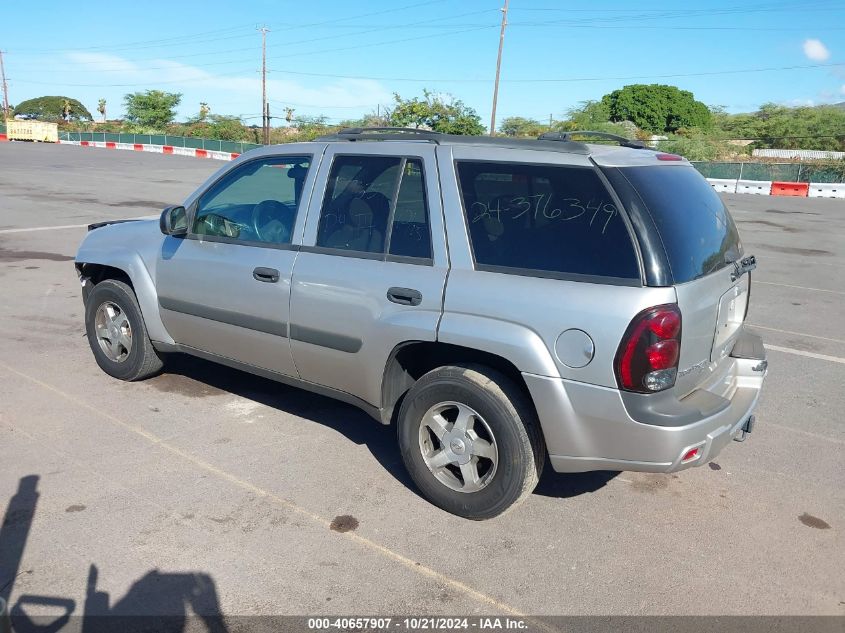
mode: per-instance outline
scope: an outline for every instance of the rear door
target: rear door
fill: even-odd
[[[637,222],[641,235],[650,233],[654,240],[640,238],[645,250],[663,247],[663,264],[667,269],[666,282],[674,285],[682,318],[682,334],[678,377],[675,389],[680,398],[709,379],[727,359],[738,336],[745,317],[750,287],[750,273],[738,275],[735,263],[743,259],[743,249],[736,226],[727,208],[706,180],[686,160],[673,164],[622,167],[605,170],[617,190],[629,189],[628,204],[639,217]],[[637,201],[632,202],[630,190],[634,190]]]
[[[302,379],[349,393],[377,407],[380,403],[382,375],[388,357],[395,346],[406,341],[434,341],[442,309],[443,293],[448,266],[434,146],[426,143],[373,143],[340,143],[329,146],[322,161],[309,211],[303,243],[294,270],[291,289],[291,344],[295,365]]]

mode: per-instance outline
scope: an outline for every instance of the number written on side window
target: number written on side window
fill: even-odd
[[[590,168],[514,163],[497,163],[458,161],[457,166],[467,224],[477,265],[506,269],[533,270],[562,275],[583,275],[632,279],[639,279],[639,269],[635,252],[627,227],[610,194],[596,173]]]

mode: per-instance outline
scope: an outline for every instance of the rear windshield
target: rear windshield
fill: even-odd
[[[709,183],[691,166],[620,167],[623,174],[638,192],[654,221],[666,251],[675,283],[683,283],[712,273],[728,265],[740,257],[742,247],[736,226],[725,205]]]
[[[593,169],[584,167],[471,161],[458,161],[457,168],[466,219],[477,269],[499,272],[568,278],[591,277],[615,278],[625,283],[639,282],[640,276],[638,260],[626,224],[607,189]]]

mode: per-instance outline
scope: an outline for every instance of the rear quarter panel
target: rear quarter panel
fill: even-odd
[[[493,156],[487,148],[441,146],[437,148],[451,269],[445,294],[444,311],[438,334],[439,341],[481,349],[499,355],[513,362],[520,371],[545,376],[560,377],[608,387],[616,387],[613,363],[618,345],[632,318],[646,307],[677,301],[672,287],[653,288],[573,281],[475,270],[454,165],[457,158],[587,166],[591,165],[587,156],[526,150],[497,150]],[[594,345],[593,359],[581,369],[567,366],[555,354],[555,344],[559,336],[568,329],[580,329],[588,334]]]

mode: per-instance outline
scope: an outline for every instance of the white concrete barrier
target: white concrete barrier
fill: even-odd
[[[770,195],[771,193],[772,181],[738,180],[736,184],[736,193],[740,193],[762,195]]]
[[[195,157],[196,155],[195,149],[193,148],[174,146],[173,149],[173,153],[176,155]]]
[[[737,187],[737,181],[734,179],[727,179],[707,178],[708,181],[716,192],[731,193],[736,193]]]
[[[808,197],[841,198],[845,198],[845,183],[810,183]]]

